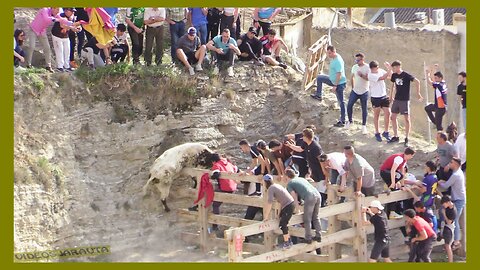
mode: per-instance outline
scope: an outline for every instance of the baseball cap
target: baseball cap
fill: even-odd
[[[248,32],[250,32],[256,34],[257,34],[256,29],[256,28],[252,26],[252,27],[249,28]]]
[[[263,140],[258,140],[256,144],[257,148],[264,149],[268,146],[267,145],[265,141]]]
[[[371,201],[369,207],[375,207],[379,209],[379,210],[383,210],[384,208],[380,202],[381,201],[376,200],[372,200],[374,201]]]
[[[267,174],[263,176],[263,180],[267,182],[269,182],[273,181],[273,176],[269,174]]]
[[[76,12],[76,9],[72,7],[67,7],[63,8],[64,11],[68,10],[74,12]]]
[[[193,36],[196,35],[197,31],[194,27],[189,27],[187,32],[188,34]]]

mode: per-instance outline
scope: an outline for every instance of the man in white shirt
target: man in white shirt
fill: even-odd
[[[322,154],[320,157],[320,164],[324,173],[326,179],[329,183],[333,184],[337,184],[339,177],[346,178],[346,173],[344,169],[345,164],[346,160],[346,156],[342,153],[338,152],[333,152],[328,154]]]
[[[462,133],[459,135],[458,136],[454,145],[457,151],[458,157],[460,158],[461,162],[461,168],[464,173],[466,172],[466,133]]]
[[[152,51],[154,39],[156,44],[155,53],[155,62],[157,66],[162,63],[163,49],[163,25],[165,20],[166,14],[165,8],[145,8],[144,17],[144,23],[146,26],[146,31],[145,58],[145,62],[147,66],[150,66],[152,62]]]
[[[353,122],[353,107],[357,100],[360,99],[362,111],[362,134],[367,134],[366,122],[368,113],[367,109],[369,82],[365,77],[361,77],[359,74],[367,75],[370,71],[369,66],[365,64],[364,59],[365,57],[363,53],[359,53],[355,55],[355,60],[356,64],[352,67],[351,72],[351,80],[352,90],[350,94],[348,103],[347,108],[348,122],[346,122],[347,129]]]
[[[390,122],[390,102],[386,92],[386,87],[385,80],[391,76],[391,68],[389,63],[385,62],[388,72],[380,68],[379,69],[379,64],[376,60],[369,63],[370,71],[366,74],[358,74],[363,78],[369,80],[369,86],[372,106],[374,110],[374,115],[375,137],[377,141],[381,142],[382,138],[379,131],[379,116],[382,109],[384,113],[384,131],[381,135],[388,141],[390,140],[390,136],[388,131]]]

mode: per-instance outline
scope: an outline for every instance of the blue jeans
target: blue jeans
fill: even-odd
[[[345,123],[345,112],[346,110],[344,100],[344,90],[346,87],[346,83],[341,84],[337,85],[336,92],[337,101],[338,101],[340,108],[341,115],[339,121]],[[319,97],[323,96],[322,95],[322,84],[324,83],[328,85],[333,87],[334,85],[329,78],[329,76],[321,74],[317,76],[317,87],[315,95]]]
[[[176,24],[170,24],[171,47],[171,52],[172,62],[175,58],[176,60],[176,52],[177,46],[176,46],[178,39],[184,35],[185,33],[185,22],[181,21],[179,22],[174,23]]]
[[[461,237],[460,232],[460,226],[459,222],[463,209],[465,205],[465,201],[463,200],[455,200],[453,202],[457,210],[457,214],[455,220],[454,241],[459,241]]]
[[[201,43],[201,45],[205,45],[207,42],[207,35],[208,33],[207,24],[203,24],[203,25],[194,26],[197,31],[197,35],[199,36]]]
[[[349,122],[352,123],[353,113],[353,107],[357,100],[360,99],[361,103],[362,115],[362,125],[366,125],[367,117],[368,113],[367,108],[368,96],[368,92],[363,93],[365,94],[359,95],[352,90],[350,94],[349,99],[347,106],[347,110],[348,118]]]
[[[466,118],[466,112],[467,114],[466,108],[462,108],[462,116],[464,131],[466,131],[466,125],[467,127]]]

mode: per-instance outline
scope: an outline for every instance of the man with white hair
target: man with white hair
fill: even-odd
[[[385,262],[392,262],[389,255],[389,251],[390,237],[388,233],[388,224],[387,217],[384,211],[383,212],[384,208],[378,200],[372,200],[368,208],[362,208],[363,217],[364,225],[368,225],[372,224],[374,227],[374,236],[375,242],[371,252],[369,262],[376,262],[381,255]],[[370,219],[368,221],[366,214],[370,215]]]

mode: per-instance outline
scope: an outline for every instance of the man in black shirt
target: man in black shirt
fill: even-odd
[[[405,131],[406,135],[404,145],[408,148],[408,138],[410,131],[411,126],[410,117],[410,83],[414,81],[416,85],[418,98],[419,102],[423,100],[420,91],[420,81],[408,73],[402,70],[401,66],[401,62],[397,60],[392,63],[391,65],[393,72],[391,77],[392,87],[390,94],[390,100],[393,101],[391,107],[392,117],[391,115],[392,124],[394,135],[389,142],[399,142],[397,116],[399,113],[405,116]]]
[[[290,145],[291,149],[297,152],[305,152],[305,158],[308,164],[310,171],[310,176],[315,182],[314,186],[319,190],[320,188],[320,181],[325,180],[325,176],[321,167],[320,161],[320,157],[323,153],[322,149],[318,141],[315,140],[314,131],[309,128],[305,128],[302,132],[304,144],[300,146],[296,146]],[[325,193],[320,193],[322,197],[321,207],[325,207],[327,197]]]
[[[374,228],[374,236],[375,242],[371,252],[369,262],[376,262],[381,255],[385,262],[392,262],[389,256],[389,250],[390,238],[388,234],[388,227],[386,214],[383,210],[384,208],[378,200],[372,200],[368,208],[362,208],[364,224],[365,225],[373,224]],[[370,220],[367,220],[366,214],[370,214]]]
[[[445,217],[445,222],[443,228],[442,238],[444,239],[444,247],[446,251],[448,256],[449,262],[453,262],[453,257],[452,244],[454,239],[453,234],[454,236],[454,230],[455,226],[460,226],[454,222],[457,215],[457,212],[454,204],[451,199],[450,195],[444,195],[441,200],[442,210],[441,214]]]
[[[463,127],[466,132],[466,81],[467,77],[466,72],[461,72],[458,74],[459,84],[457,87],[457,94],[459,97],[459,101],[461,102],[462,108],[462,117]]]
[[[241,52],[239,59],[241,61],[247,61],[254,60],[257,65],[262,66],[264,65],[260,58],[262,50],[262,44],[256,36],[256,30],[254,27],[250,27],[247,33],[243,35],[237,40],[237,44]]]

